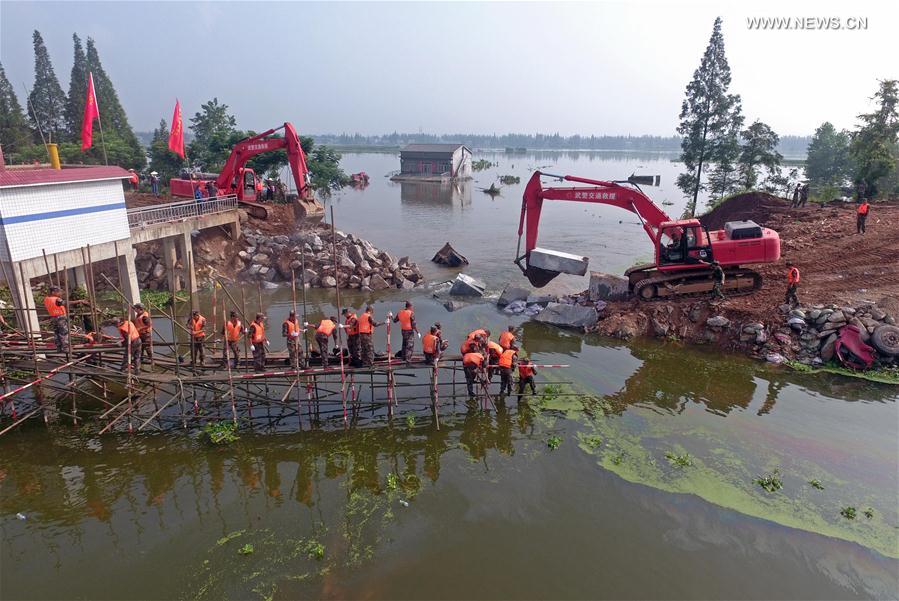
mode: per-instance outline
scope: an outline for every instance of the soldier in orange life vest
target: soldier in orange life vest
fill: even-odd
[[[342,313],[344,318],[344,322],[343,326],[346,332],[347,338],[347,346],[350,356],[350,362],[352,366],[357,367],[361,366],[360,353],[360,339],[358,329],[358,319],[355,313],[348,308],[343,308]]]
[[[506,393],[512,395],[512,378],[513,370],[517,363],[517,350],[515,347],[503,350],[498,362],[501,380],[500,395]]]
[[[282,335],[286,341],[286,347],[288,351],[288,365],[297,368],[302,367],[303,363],[303,352],[300,343],[300,336],[302,329],[294,310],[291,310],[282,325]]]
[[[326,319],[322,319],[317,326],[307,323],[303,324],[306,327],[315,329],[315,339],[318,345],[323,368],[327,368],[329,355],[329,340],[332,336],[336,344],[338,340],[337,323],[337,318],[333,316]]]
[[[239,341],[244,332],[243,324],[238,317],[236,311],[231,310],[229,314],[229,318],[222,327],[222,334],[224,337],[224,342],[222,360],[223,367],[228,364],[230,354],[231,368],[236,370],[239,356]]]
[[[482,352],[472,351],[463,355],[463,367],[466,379],[467,390],[470,397],[475,397],[474,386],[475,382],[483,385],[485,381],[484,367],[487,361],[485,356]]]
[[[491,340],[487,340],[486,345],[487,356],[488,360],[487,377],[488,381],[492,381],[492,377],[504,350],[499,344]]]
[[[140,336],[142,349],[142,353],[149,359],[152,365],[153,360],[152,329],[152,320],[148,311],[144,309],[143,304],[139,302],[134,304],[133,308],[135,316],[133,322]]]
[[[787,275],[788,286],[785,297],[785,303],[791,306],[798,306],[800,302],[797,295],[797,290],[800,279],[800,274],[798,268],[796,268],[792,262],[787,262],[786,265],[788,270]]]
[[[134,169],[129,169],[130,175],[129,179],[132,186],[133,191],[138,191],[139,179],[138,175]]]
[[[532,396],[536,394],[536,389],[534,381],[534,377],[537,373],[535,368],[531,366],[530,360],[526,358],[522,358],[518,365],[518,372],[519,376],[517,393],[519,398],[523,395],[526,385],[530,386]]]
[[[508,349],[515,345],[516,338],[515,331],[515,326],[509,325],[507,331],[501,333],[499,339],[499,345],[504,349]]]
[[[413,304],[407,300],[404,309],[399,311],[393,319],[394,323],[399,322],[401,326],[402,340],[402,357],[406,363],[411,362],[414,346],[414,337],[417,333],[420,337],[414,317]]]
[[[266,316],[262,313],[257,313],[254,320],[249,326],[248,333],[251,345],[250,348],[253,354],[254,366],[254,371],[259,372],[264,371],[265,365],[266,349],[269,343],[266,335],[264,322]]]
[[[205,354],[204,343],[206,335],[205,331],[206,319],[198,310],[194,309],[187,323],[189,329],[191,333],[191,362],[193,366],[198,363],[202,366],[205,361]]]
[[[51,320],[56,348],[61,351],[68,352],[69,324],[68,320],[66,303],[60,296],[61,289],[57,286],[51,286],[47,295],[44,299],[44,306],[50,316]],[[71,306],[88,303],[84,300],[71,301],[67,304]]]
[[[439,330],[436,326],[432,326],[429,332],[422,337],[422,348],[426,364],[433,365],[438,356],[440,351],[440,341],[438,337]]]
[[[373,328],[384,324],[373,319],[373,307],[369,304],[365,311],[357,317],[357,323],[361,360],[362,366],[372,366],[374,359],[374,350],[372,340]]]
[[[857,209],[857,233],[865,234],[866,229],[866,220],[869,213],[870,207],[867,199],[863,199],[861,203]]]
[[[118,320],[117,325],[121,337],[120,344],[124,347],[123,358],[120,368],[122,372],[126,371],[129,365],[129,358],[134,374],[140,374],[141,356],[141,348],[142,344],[139,333],[135,325],[125,317],[121,316]]]

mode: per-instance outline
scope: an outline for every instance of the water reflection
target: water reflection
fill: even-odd
[[[446,205],[453,206],[471,204],[471,180],[441,183],[431,182],[400,182],[400,198],[402,203],[411,205],[434,206]]]

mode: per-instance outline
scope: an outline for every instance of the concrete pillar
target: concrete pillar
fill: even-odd
[[[194,260],[192,249],[192,241],[190,233],[190,229],[186,229],[181,235],[176,238],[184,274],[185,278],[185,288],[190,292],[195,293],[198,291]],[[191,308],[198,308],[198,296],[194,294],[194,306]]]
[[[230,225],[230,231],[231,239],[235,241],[239,239],[241,235],[241,231],[240,222],[239,218],[235,218],[235,219]]]
[[[72,268],[69,278],[70,285],[74,287],[81,287],[86,289],[86,279],[85,268],[83,265]]]
[[[15,306],[21,310],[16,312],[16,322],[23,333],[29,331],[36,337],[39,333],[39,321],[35,305],[35,301],[30,283],[31,275],[25,269],[25,279],[22,278],[22,272],[17,263],[9,263],[5,265],[7,273],[11,273],[12,281],[9,285]]]
[[[123,253],[117,258],[118,262],[118,267],[122,276],[122,280],[124,287],[123,293],[132,305],[133,304],[140,301],[140,292],[135,265],[136,252],[128,240],[119,246]]]
[[[176,269],[177,256],[176,251],[176,238],[172,237],[162,238],[163,264],[166,269],[169,291],[173,294],[181,289],[181,285],[179,275]]]

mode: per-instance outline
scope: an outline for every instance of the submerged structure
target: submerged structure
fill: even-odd
[[[472,152],[465,145],[456,143],[446,144],[410,144],[400,150],[400,173],[391,179],[395,181],[448,181],[470,179],[472,175]]]

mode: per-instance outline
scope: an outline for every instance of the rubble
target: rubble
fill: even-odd
[[[519,301],[526,301],[530,294],[528,290],[521,288],[509,285],[503,291],[497,301],[497,306],[504,307],[511,303]]]
[[[629,282],[627,278],[620,276],[591,271],[590,275],[588,291],[589,298],[594,301],[600,300],[609,301],[617,301],[626,300],[629,296]]]
[[[450,290],[450,295],[461,296],[483,296],[487,286],[481,281],[467,275],[459,273],[453,283],[452,287]]]
[[[544,323],[552,324],[563,327],[580,328],[587,328],[593,326],[598,320],[598,314],[595,308],[588,306],[550,302],[540,313],[536,315],[535,320]]]
[[[470,264],[469,263],[468,259],[459,253],[447,242],[434,256],[431,260],[432,262],[450,267],[459,267]]]

